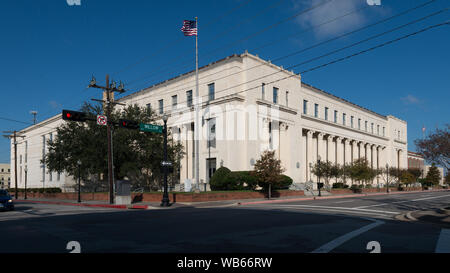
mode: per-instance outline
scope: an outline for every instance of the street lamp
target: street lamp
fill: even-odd
[[[164,114],[162,118],[164,123],[163,131],[164,141],[164,148],[163,146],[164,152],[164,159],[162,164],[164,177],[164,191],[162,201],[160,206],[165,207],[166,207],[170,206],[170,202],[168,194],[167,169],[168,171],[169,166],[169,162],[167,162],[167,122],[168,118],[167,114]]]
[[[386,188],[387,186],[387,193],[389,193],[389,166],[387,162],[386,165],[386,170],[387,180],[386,178],[387,183]]]
[[[320,180],[321,168],[320,166],[321,162],[321,158],[322,157],[318,156],[318,185],[319,195],[318,195],[320,198],[321,194],[321,185]]]
[[[78,169],[78,177],[79,175],[78,180],[78,203],[81,203],[81,164],[82,164],[81,160],[79,160],[77,161]]]
[[[26,165],[24,170],[25,172],[25,188],[24,199],[27,200],[27,177],[28,169]]]

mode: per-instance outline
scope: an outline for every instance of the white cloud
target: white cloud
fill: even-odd
[[[302,28],[309,28],[315,26],[351,12],[362,6],[367,4],[365,0],[335,0],[299,16],[296,21]],[[332,22],[323,25],[314,29],[314,33],[316,37],[321,38],[334,35],[360,26],[366,22],[366,18],[362,12],[357,12]],[[310,8],[317,5],[319,2],[312,0],[303,1],[297,0],[293,0],[293,4],[295,9],[302,7],[305,9]]]
[[[412,95],[408,94],[410,95],[405,96],[407,97],[403,97],[400,99],[404,102],[403,103],[408,105],[411,104],[419,104],[420,102],[420,100]]]

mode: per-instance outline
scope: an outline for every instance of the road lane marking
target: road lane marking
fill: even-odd
[[[450,229],[442,229],[439,237],[435,251],[435,253],[450,253]]]
[[[335,202],[336,204],[345,203],[353,202],[356,200],[346,200],[348,201],[343,201]]]
[[[371,207],[375,207],[388,205],[393,204],[397,204],[409,202],[413,202],[425,200],[441,198],[448,197],[450,197],[450,195],[443,195],[445,196],[430,197],[415,199],[411,200],[399,201],[388,203],[384,203],[373,205],[364,206],[356,207],[358,209],[362,209]]]
[[[338,247],[351,239],[352,239],[368,231],[385,223],[386,222],[375,220],[375,222],[356,230],[339,237],[324,245],[311,252],[312,253],[327,253]]]
[[[323,206],[305,205],[276,205],[276,207],[290,207],[309,208],[328,209],[340,210],[359,211],[368,212],[388,214],[399,214],[398,212],[384,211],[377,210],[373,210],[358,208],[338,207]]]
[[[329,212],[334,212],[343,214],[344,213],[351,214],[355,214],[359,216],[364,215],[366,215],[379,218],[388,219],[392,219],[392,216],[388,216],[384,214],[370,212],[360,211],[345,211],[333,209],[326,209],[314,208],[310,208],[286,207],[282,208],[285,209],[290,209],[303,210],[307,212],[316,212],[320,211]]]

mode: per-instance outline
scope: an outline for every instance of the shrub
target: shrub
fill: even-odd
[[[231,172],[228,168],[224,167],[220,167],[213,175],[210,180],[210,184],[211,190],[215,191],[216,190],[227,190],[226,183],[228,181],[226,181],[228,174],[232,173]]]
[[[293,179],[286,175],[281,175],[279,181],[279,183],[275,185],[273,189],[288,189],[293,182]]]
[[[236,171],[238,172],[233,172],[231,173],[235,178],[237,180],[238,184],[242,185],[243,189],[255,190],[258,185],[258,181],[256,177],[252,171]]]
[[[363,185],[358,185],[354,184],[349,188],[355,193],[361,193],[362,191]]]
[[[372,188],[372,185],[371,184],[367,184],[365,187],[365,188],[370,189]]]
[[[348,188],[348,185],[340,182],[341,183],[333,183],[332,188],[335,189],[343,189]]]

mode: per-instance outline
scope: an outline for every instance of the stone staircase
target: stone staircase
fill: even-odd
[[[314,196],[314,197],[319,195],[319,191],[315,189],[314,190],[314,186],[313,182],[308,182],[304,183],[295,183],[291,185],[289,189],[292,190],[299,190],[304,191],[305,196]],[[321,189],[321,196],[328,196],[332,194],[329,191],[329,189],[327,189],[325,188]]]

